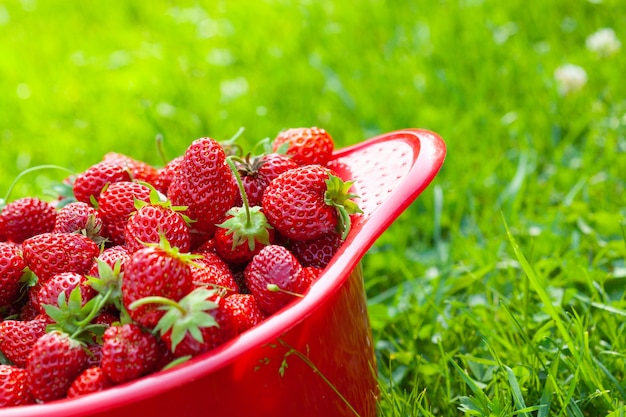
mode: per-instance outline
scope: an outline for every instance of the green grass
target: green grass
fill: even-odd
[[[613,56],[602,58],[585,48],[585,38],[602,27],[610,27],[626,43],[626,9],[619,0],[590,1],[500,2],[489,0],[405,1],[162,1],[126,2],[9,0],[0,4],[0,91],[0,191],[7,190],[14,177],[28,167],[50,163],[81,171],[112,149],[160,165],[153,138],[163,134],[168,157],[179,155],[196,136],[230,137],[243,125],[245,144],[272,136],[285,127],[317,125],[327,128],[340,148],[378,134],[406,127],[430,128],[446,140],[449,156],[435,181],[382,236],[363,261],[382,390],[380,409],[383,416],[485,415],[558,416],[621,415],[626,399],[625,366],[626,274],[626,119],[625,46]],[[553,71],[566,62],[584,67],[589,79],[579,92],[560,95]],[[37,194],[64,172],[39,172],[18,184],[11,197]]]

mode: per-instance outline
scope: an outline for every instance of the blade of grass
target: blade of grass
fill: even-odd
[[[502,217],[507,236],[513,249],[515,255],[519,263],[530,282],[534,290],[543,302],[546,313],[551,317],[558,329],[561,336],[571,351],[577,361],[580,362],[580,356],[574,347],[574,342],[570,335],[568,330],[559,313],[552,303],[550,296],[545,290],[546,286],[535,273],[533,269],[522,252],[521,249],[509,229],[503,214]]]

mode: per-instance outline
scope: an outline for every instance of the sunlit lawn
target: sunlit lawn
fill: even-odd
[[[160,166],[164,162],[156,150],[155,137],[162,134],[167,158],[178,156],[193,139],[205,135],[224,140],[245,126],[243,141],[250,144],[288,127],[319,125],[329,130],[340,148],[383,132],[409,127],[432,129],[446,140],[449,153],[442,171],[423,195],[389,228],[363,260],[381,382],[381,416],[453,415],[617,415],[626,399],[625,368],[626,185],[626,62],[624,46],[614,42],[626,39],[626,8],[618,1],[358,1],[270,1],[118,2],[25,0],[0,3],[0,199],[19,172],[36,165],[53,163],[79,172],[113,149]],[[9,199],[36,194],[66,174],[52,170],[31,175],[18,183]],[[602,28],[612,29],[617,40],[605,39],[603,54],[589,37]],[[556,70],[567,64],[576,65],[564,75]]]

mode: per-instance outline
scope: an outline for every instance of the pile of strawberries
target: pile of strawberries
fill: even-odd
[[[219,142],[206,136],[193,141],[183,154],[159,168],[118,153],[108,153],[98,162],[63,182],[72,193],[51,201],[27,196],[0,204],[0,407],[46,402],[96,392],[169,367],[217,347],[259,323],[297,299],[303,297],[345,239],[353,216],[360,212],[350,190],[352,182],[344,182],[327,166],[335,147],[331,136],[323,129],[313,127],[287,129],[266,143],[266,152],[256,155],[244,154],[233,141]]]

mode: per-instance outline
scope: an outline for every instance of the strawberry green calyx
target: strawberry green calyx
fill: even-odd
[[[172,246],[164,234],[160,233],[160,239],[159,243],[143,243],[147,247],[155,247],[161,249],[171,257],[179,260],[184,263],[194,266],[199,267],[203,267],[195,262],[196,259],[201,259],[203,256],[199,254],[188,253],[186,252],[181,252],[179,248],[175,246]]]
[[[186,206],[176,206],[172,205],[171,201],[163,194],[156,189],[152,184],[142,181],[134,181],[150,189],[149,201],[145,201],[140,199],[134,198],[134,206],[137,211],[141,209],[142,207],[150,205],[160,206],[167,209],[177,212],[181,215],[187,224],[193,223],[193,220],[184,214],[182,213],[189,208]]]
[[[123,277],[123,272],[121,272],[121,260],[116,261],[113,267],[109,266],[106,262],[96,257],[96,261],[98,266],[98,273],[99,277],[89,276],[86,277],[91,287],[103,297],[105,305],[110,304],[114,305],[121,313],[124,309],[122,298],[121,286]]]
[[[87,301],[83,306],[80,288],[76,287],[70,293],[68,298],[63,290],[58,296],[57,306],[47,304],[43,306],[46,314],[55,322],[47,326],[46,331],[49,332],[55,330],[61,331],[67,333],[74,339],[82,342],[87,343],[92,339],[94,335],[102,335],[106,326],[98,324],[92,324],[91,322],[103,308],[105,304],[106,296],[99,295]]]
[[[327,189],[324,195],[324,202],[328,205],[336,208],[339,218],[338,227],[342,240],[345,240],[351,228],[351,220],[350,215],[363,212],[356,203],[350,199],[359,198],[358,195],[349,192],[354,182],[352,181],[344,181],[337,176],[330,174],[326,181]]]
[[[156,296],[151,296],[142,298],[131,303],[129,308],[134,309],[145,304],[162,304],[159,308],[166,311],[157,324],[154,329],[162,336],[171,331],[171,349],[173,353],[177,346],[184,338],[188,332],[198,342],[203,343],[203,337],[200,329],[207,327],[217,327],[218,323],[210,312],[218,307],[218,304],[212,300],[216,293],[215,290],[211,290],[199,287],[189,293],[178,302],[164,297]]]
[[[267,245],[270,244],[268,228],[271,228],[264,214],[259,206],[255,206],[246,210],[241,207],[234,208],[226,212],[229,218],[217,226],[227,229],[227,235],[233,234],[233,240],[232,249],[246,242],[247,242],[249,250],[253,251],[257,242]]]

